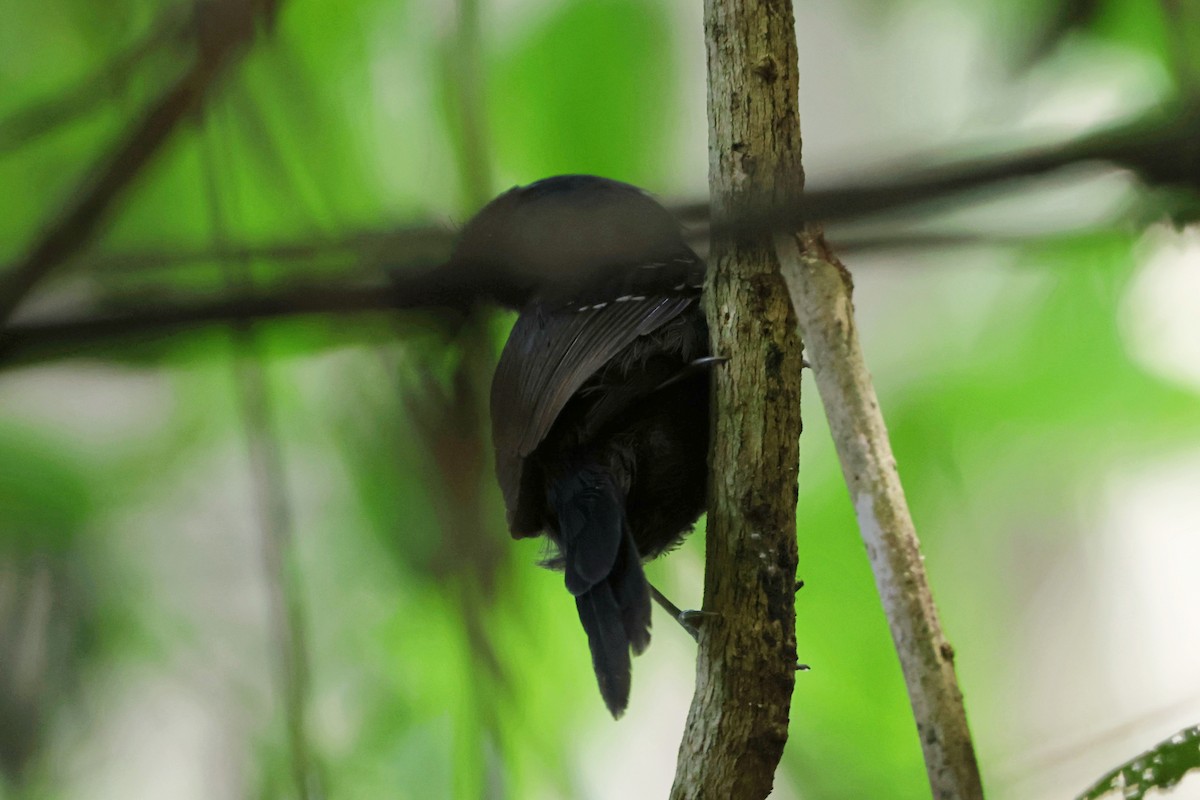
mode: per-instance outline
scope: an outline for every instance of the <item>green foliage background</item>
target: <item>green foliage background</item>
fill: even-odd
[[[537,544],[507,542],[500,503],[489,483],[485,531],[448,534],[443,490],[409,398],[442,390],[461,356],[430,329],[376,316],[348,321],[292,321],[256,325],[249,349],[224,329],[83,348],[73,357],[0,372],[0,638],[0,748],[5,752],[0,798],[293,796],[235,364],[250,357],[264,369],[275,435],[283,448],[296,543],[290,566],[309,627],[311,746],[330,798],[537,798],[663,796],[694,675],[690,642],[657,616],[654,647],[635,664],[635,693],[628,717],[613,724],[596,696],[584,641],[559,576],[535,568]],[[1028,632],[1037,623],[1055,630],[1054,585],[1074,586],[1107,545],[1097,534],[1114,503],[1113,480],[1196,455],[1200,437],[1196,387],[1152,369],[1129,343],[1128,291],[1151,251],[1126,213],[1076,235],[949,251],[846,254],[857,281],[865,341],[960,672],[992,797],[1068,796],[1119,759],[1161,738],[1163,719],[1127,709],[1097,717],[1118,687],[1102,666],[1071,658]],[[272,35],[265,36],[139,180],[98,241],[33,298],[46,308],[227,290],[228,263],[166,257],[228,243],[323,242],[412,222],[458,223],[473,211],[459,119],[454,6],[408,0],[287,1]],[[638,183],[669,199],[700,193],[705,185],[704,60],[698,10],[665,0],[484,4],[481,58],[492,191],[561,172],[590,172]],[[908,701],[813,386],[807,384],[800,504],[799,639],[802,661],[779,797],[922,797],[928,794]],[[140,109],[182,68],[178,52],[162,47],[123,67],[169,9],[163,0],[20,0],[5,10],[0,40],[0,264],[15,260]],[[996,33],[978,81],[1084,82],[1089,64],[1067,56],[1105,47],[1165,96],[1181,81],[1168,24],[1157,4],[1109,0],[1060,34],[1050,3],[860,3],[835,12],[827,4],[799,3],[804,126],[818,131],[836,104],[871,104],[873,97],[830,96],[821,85],[853,86],[850,65],[893,31],[924,19],[933,51],[965,28]],[[295,261],[254,260],[239,278],[264,287],[304,277],[359,276],[379,267],[354,250]],[[683,605],[699,604],[702,532],[651,574]],[[853,165],[836,132],[811,136],[805,164],[816,179],[829,172],[821,155]],[[931,95],[915,107],[931,121],[929,141],[944,142],[954,114]],[[1101,605],[1089,621],[1102,653],[1116,624]],[[1153,659],[1194,658],[1168,641]],[[1061,688],[1062,712],[1032,712]],[[486,334],[498,346],[507,323],[499,319]],[[1151,668],[1120,681],[1153,684]],[[1114,193],[1128,208],[1135,192],[1126,184]],[[1030,68],[1021,57],[1058,53]],[[1134,719],[1123,740],[1104,737]]]

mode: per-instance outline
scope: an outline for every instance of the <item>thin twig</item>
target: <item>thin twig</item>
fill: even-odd
[[[301,601],[302,587],[294,563],[293,523],[284,476],[284,457],[276,434],[266,373],[254,350],[255,344],[249,330],[235,331],[236,346],[241,350],[235,365],[240,409],[248,447],[253,492],[262,538],[263,566],[270,599],[270,618],[286,722],[289,765],[296,793],[301,800],[317,800],[324,796],[323,782],[316,758],[309,745],[307,728],[310,675],[307,639],[307,618]]]
[[[6,365],[81,354],[110,341],[124,339],[145,340],[199,327],[309,315],[342,315],[389,311],[406,307],[387,286],[322,285],[295,287],[273,293],[255,292],[210,300],[145,303],[136,308],[76,317],[10,323],[0,334],[0,353]]]
[[[486,92],[482,37],[482,8],[479,0],[458,0],[456,25],[453,38],[446,53],[449,87],[453,92],[456,109],[457,124],[454,128],[458,141],[459,178],[467,205],[474,210],[491,199],[493,191],[493,169],[486,120]]]
[[[289,765],[298,800],[319,800],[325,795],[317,760],[309,744],[307,728],[310,669],[307,642],[307,622],[302,600],[302,588],[294,563],[294,522],[287,491],[282,449],[276,433],[266,371],[259,354],[257,340],[249,322],[241,321],[232,326],[235,351],[234,371],[243,426],[247,442],[255,509],[259,518],[265,580],[270,604],[269,623],[271,628],[286,723]],[[210,112],[201,140],[206,193],[216,242],[224,241],[225,221],[218,182]],[[227,282],[243,289],[251,283],[248,263],[227,266]]]
[[[0,156],[7,156],[45,135],[100,109],[115,96],[127,91],[133,80],[151,68],[147,66],[153,57],[170,49],[172,45],[180,43],[191,16],[192,7],[184,3],[169,5],[139,38],[112,58],[109,62],[79,82],[54,97],[41,100],[0,120]]]
[[[506,682],[486,622],[488,599],[492,590],[498,558],[495,539],[488,535],[483,488],[487,471],[486,398],[495,361],[489,322],[492,311],[479,305],[471,305],[452,344],[458,358],[444,403],[426,413],[424,429],[439,468],[436,480],[446,501],[438,507],[443,533],[438,560],[451,579],[447,586],[462,615],[467,642],[480,679],[470,687],[471,703],[480,721],[469,744],[483,769],[474,776],[465,767],[458,772],[460,782],[477,779],[481,785],[470,793],[489,797],[503,792],[502,781],[487,769],[487,754],[496,750],[502,737],[497,701]],[[472,212],[492,198],[493,171],[485,119],[485,94],[480,0],[457,0],[455,27],[442,46],[444,91],[454,105],[451,128],[463,205]],[[467,793],[464,784],[457,784],[460,795]]]
[[[776,238],[796,314],[859,525],[905,677],[933,794],[938,800],[980,800],[984,794],[953,662],[953,651],[941,627],[885,425],[858,340],[850,292],[850,277],[816,231]]]
[[[368,269],[376,274],[381,267],[414,263],[441,262],[448,256],[453,242],[454,232],[448,226],[434,223],[417,223],[390,227],[350,230],[338,236],[259,243],[235,243],[220,247],[213,246],[190,248],[143,248],[91,253],[76,259],[71,268],[72,272],[89,273],[98,271],[114,273],[164,269],[181,266],[213,264],[227,261],[256,260],[278,262],[332,262],[344,264],[342,274]]]
[[[200,4],[197,25],[201,43],[193,64],[156,99],[107,155],[103,157],[76,189],[60,213],[33,243],[23,257],[4,274],[0,286],[0,325],[6,323],[26,295],[47,275],[82,249],[97,232],[111,207],[158,152],[183,120],[200,106],[222,73],[245,48],[252,38],[258,15],[271,13],[273,6],[269,0],[258,0],[248,8],[232,0],[210,0]]]

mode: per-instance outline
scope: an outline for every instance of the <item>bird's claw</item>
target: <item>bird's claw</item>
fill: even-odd
[[[669,387],[699,372],[706,370],[711,367],[726,364],[730,359],[724,356],[707,356],[691,361],[678,372],[657,387],[656,391]]]
[[[715,612],[708,612],[700,610],[684,610],[679,613],[676,618],[679,623],[694,639],[698,641],[700,624],[705,618],[716,617],[720,615]]]

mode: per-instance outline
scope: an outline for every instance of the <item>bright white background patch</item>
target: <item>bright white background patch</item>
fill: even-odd
[[[1121,320],[1126,341],[1132,355],[1150,370],[1165,378],[1200,391],[1200,230],[1195,227],[1178,232],[1163,224],[1148,232],[1141,246],[1142,264],[1128,289]]]

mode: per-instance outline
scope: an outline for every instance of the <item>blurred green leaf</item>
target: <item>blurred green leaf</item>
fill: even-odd
[[[495,60],[489,90],[491,121],[500,171],[524,182],[560,173],[591,173],[644,185],[655,185],[662,171],[662,157],[677,98],[677,81],[664,51],[672,36],[661,4],[631,0],[571,1],[558,6]]]
[[[1152,789],[1169,790],[1178,784],[1189,771],[1200,768],[1200,726],[1192,726],[1177,733],[1107,774],[1079,796],[1079,800],[1096,800],[1112,792],[1120,792],[1123,800],[1141,800]]]
[[[8,424],[0,425],[0,546],[7,553],[59,552],[70,548],[94,511],[86,478],[80,468],[59,445],[29,429]]]
[[[468,553],[448,534],[428,446],[402,400],[418,359],[446,380],[458,358],[438,325],[383,315],[358,319],[296,319],[254,325],[277,416],[298,523],[297,562],[312,623],[313,741],[329,771],[330,797],[582,797],[594,789],[594,760],[629,741],[644,751],[671,723],[654,703],[613,724],[596,694],[586,643],[560,575],[538,568],[539,542],[510,542],[494,485],[483,499],[487,528]],[[1120,309],[1136,264],[1133,232],[1116,230],[1031,244],[1006,266],[982,245],[949,265],[908,250],[874,271],[854,264],[872,368],[980,737],[985,769],[994,755],[997,720],[1010,718],[1014,622],[1028,613],[1026,591],[1051,570],[1028,556],[1091,535],[1077,506],[1095,506],[1106,474],[1196,448],[1200,433],[1195,394],[1153,376],[1128,352]],[[93,437],[75,416],[88,393],[0,423],[0,554],[21,555],[20,596],[37,599],[40,580],[91,599],[57,618],[72,647],[54,651],[59,666],[82,675],[72,650],[94,635],[106,660],[87,686],[102,698],[130,663],[157,678],[185,665],[246,702],[212,712],[233,761],[230,790],[274,798],[289,793],[287,753],[262,654],[243,652],[238,634],[269,641],[254,549],[240,550],[232,530],[246,526],[244,452],[231,367],[238,353],[226,328],[84,345],[48,370],[87,372],[119,397],[135,383],[156,382],[154,403],[94,398],[107,409]],[[201,115],[183,129],[115,212],[95,251],[210,252],[217,243],[203,183],[206,157],[214,170],[229,242],[329,241],[358,230],[390,230],[412,218],[451,227],[463,219],[445,63],[454,27],[452,5],[385,1],[287,0],[273,38],[262,38]],[[704,132],[676,130],[683,100],[702,97],[703,47],[695,9],[664,1],[570,0],[553,4],[483,4],[483,62],[492,156],[502,185],[562,172],[595,172],[660,189],[672,152]],[[799,675],[781,791],[816,798],[927,797],[926,779],[903,681],[812,385],[808,381],[800,501],[799,655],[814,670]],[[0,118],[95,86],[87,104],[64,104],[63,124],[0,157],[0,263],[20,252],[183,54],[170,49],[122,78],[92,80],[172,7],[160,1],[18,3],[0,27]],[[47,305],[135,298],[148,305],[225,290],[230,264],[269,288],[303,277],[356,281],[389,255],[387,242],[365,268],[354,250],[298,260],[202,261],[101,273],[87,254],[45,290]],[[943,6],[1011,42],[1043,26],[1120,43],[1168,66],[1175,32],[1159,4],[1103,0],[1096,9],[1031,1]],[[869,59],[876,46],[954,34],[929,25],[925,4],[863,3],[844,8],[797,4],[798,18],[863,33],[801,56],[805,103],[853,84],[843,75],[892,67]],[[62,774],[94,774],[85,740],[147,725],[143,715],[76,724],[85,700],[59,691],[52,702],[75,737],[50,735],[43,795],[68,794]],[[660,624],[651,650],[635,662],[635,685],[644,688],[660,670],[690,692],[692,650],[675,650]],[[677,580],[684,604],[699,604],[700,530],[676,557],[651,567]],[[808,165],[816,175],[842,132],[806,119]],[[42,371],[7,365],[5,386],[36,385]],[[155,648],[112,648],[139,628],[152,628]],[[945,103],[988,116],[987,100],[945,97]],[[178,576],[219,582],[198,600]],[[152,775],[136,758],[113,770],[138,779]],[[1164,201],[1147,209],[1143,223],[1176,206]],[[973,56],[939,69],[974,70]]]

